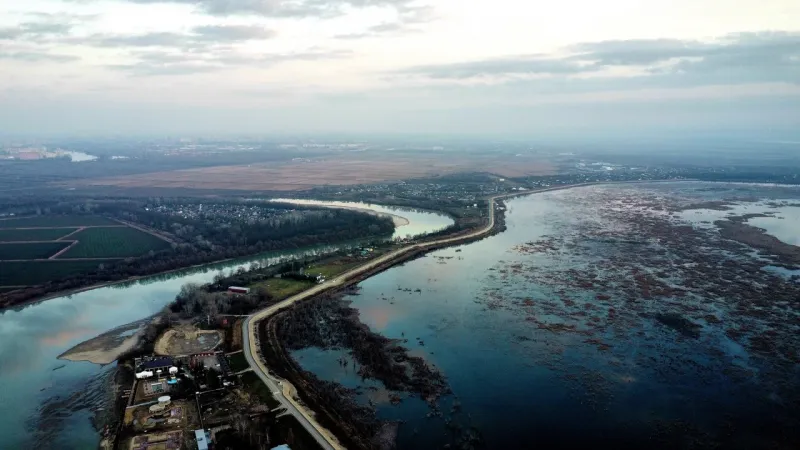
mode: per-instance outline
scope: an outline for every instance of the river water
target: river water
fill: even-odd
[[[272,264],[291,259],[332,252],[351,244],[339,244],[285,252],[276,252],[149,277],[135,282],[118,284],[11,309],[0,311],[0,445],[2,449],[38,448],[43,449],[92,449],[97,447],[99,437],[90,420],[97,409],[107,407],[103,393],[113,366],[102,367],[88,362],[59,361],[58,356],[75,345],[115,328],[153,315],[174,299],[183,284],[190,283],[208,283],[220,272],[229,273],[240,268],[248,268],[251,263]],[[415,223],[415,232],[424,233],[436,231],[439,223],[449,218],[431,213],[419,213],[419,223]]]
[[[454,221],[449,217],[439,214],[433,214],[427,211],[409,208],[387,206],[358,202],[346,202],[324,201],[301,199],[275,199],[272,201],[314,206],[353,208],[358,209],[368,209],[379,213],[402,217],[408,221],[406,225],[397,226],[392,239],[398,239],[416,236],[423,234],[439,231],[453,225]]]
[[[349,358],[348,350],[309,348],[293,352],[300,365],[321,378],[359,389],[358,401],[374,403],[379,418],[402,421],[398,438],[399,449],[458,447],[478,435],[486,448],[716,448],[770,448],[779,439],[797,440],[798,413],[794,408],[800,396],[796,350],[800,328],[800,308],[795,301],[800,289],[759,261],[748,259],[747,250],[720,241],[705,219],[766,210],[764,199],[787,201],[769,208],[778,218],[757,223],[781,236],[800,235],[800,221],[790,221],[800,192],[797,188],[680,183],[629,186],[596,186],[539,194],[507,201],[507,231],[473,244],[440,250],[362,281],[359,294],[346,297],[370,328],[390,338],[404,340],[412,355],[420,356],[443,372],[454,393],[438,402],[443,417],[429,417],[431,410],[422,400],[402,393],[403,403],[393,406],[378,380],[360,380],[351,363],[343,366],[339,360]],[[703,208],[680,211],[678,207],[718,199],[734,199],[734,210],[720,212]],[[755,284],[771,287],[751,293],[746,286]],[[741,289],[729,289],[737,280],[745,283]],[[766,299],[775,302],[776,308],[759,303]]]

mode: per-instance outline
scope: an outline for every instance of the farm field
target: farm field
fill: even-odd
[[[49,281],[63,278],[83,273],[89,272],[98,268],[102,261],[76,261],[51,260],[47,261],[22,261],[18,262],[0,261],[0,290],[4,286],[26,285],[30,286],[43,284]]]
[[[310,281],[304,281],[281,278],[274,278],[267,281],[256,283],[250,286],[251,290],[260,287],[265,287],[272,297],[278,300],[282,300],[307,289],[314,285],[314,283]]]
[[[52,215],[20,218],[0,219],[0,295],[10,291],[9,286],[35,286],[94,271],[102,264],[108,265],[125,258],[140,256],[152,250],[156,251],[168,248],[170,244],[155,236],[104,217],[88,215]],[[47,259],[65,251],[52,260]]]
[[[0,229],[0,242],[44,241],[49,241],[56,240],[69,234],[78,229],[76,228],[42,228],[40,229]]]
[[[70,245],[70,242],[65,241],[63,242],[20,243],[0,243],[0,260],[15,260],[38,259],[46,259]]]
[[[113,220],[98,216],[66,215],[52,215],[48,216],[41,216],[6,219],[0,219],[0,229],[17,228],[39,228],[44,227],[48,228],[61,227],[100,226],[120,226],[121,224]]]
[[[510,159],[504,155],[476,155],[454,158],[452,154],[392,153],[381,152],[380,154],[336,155],[335,157],[278,163],[223,166],[79,180],[67,184],[71,186],[106,186],[249,190],[280,191],[294,191],[311,189],[316,186],[366,184],[463,172],[486,171],[510,177],[533,175],[547,175],[555,173],[556,168],[546,161],[533,158]]]
[[[111,228],[88,228],[70,236],[70,240],[80,241],[57,259],[81,258],[122,258],[140,256],[152,250],[157,251],[167,248],[170,244],[156,237],[133,228],[125,227],[115,227]]]
[[[353,261],[342,263],[333,262],[326,264],[316,265],[310,266],[307,270],[308,275],[320,275],[326,278],[331,278],[336,276],[358,266],[363,263],[360,261]]]

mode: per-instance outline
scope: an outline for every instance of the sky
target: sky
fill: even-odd
[[[534,0],[29,0],[0,0],[0,134],[100,133],[104,134],[305,133],[319,132],[501,134],[527,135],[642,131],[800,129],[800,1],[794,0],[562,0],[557,2]]]

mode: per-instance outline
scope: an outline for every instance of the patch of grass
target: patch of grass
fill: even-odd
[[[152,235],[133,228],[123,227],[125,228],[91,228],[83,230],[70,237],[80,242],[58,258],[64,259],[71,258],[120,258],[140,256],[152,250],[157,251],[168,248],[170,244]]]
[[[305,271],[310,275],[321,275],[328,279],[329,279],[354,268],[363,262],[356,261],[343,263],[333,262],[325,264],[312,266]]]
[[[38,227],[63,227],[96,226],[120,225],[120,223],[100,216],[82,215],[48,215],[46,216],[40,216],[19,218],[5,219],[0,220],[0,228],[4,229],[11,228]]]
[[[47,242],[45,243],[0,243],[0,260],[45,259],[51,256],[70,245],[70,242]]]
[[[56,240],[69,234],[75,231],[78,228],[55,228],[53,229],[0,229],[0,242],[38,241],[47,241]]]
[[[250,367],[245,357],[243,352],[240,352],[227,356],[230,367],[233,372],[238,372],[246,369]]]
[[[241,380],[243,385],[247,391],[255,395],[259,398],[271,409],[277,408],[280,404],[273,396],[271,392],[267,386],[253,371],[247,372],[241,375]]]
[[[282,300],[307,289],[314,286],[314,282],[280,278],[273,278],[266,281],[259,282],[249,286],[253,290],[261,287],[265,287],[272,297],[277,300]]]
[[[47,282],[69,277],[71,276],[96,270],[101,262],[95,261],[70,261],[53,260],[49,261],[0,262],[0,286],[29,285],[39,285]]]

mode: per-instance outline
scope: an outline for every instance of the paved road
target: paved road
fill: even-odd
[[[490,220],[488,225],[468,234],[422,243],[414,244],[398,249],[372,260],[337,277],[291,297],[273,306],[256,312],[243,322],[243,350],[249,364],[269,388],[275,397],[304,427],[325,450],[338,450],[343,449],[331,432],[317,423],[311,412],[296,401],[296,389],[287,381],[272,377],[260,356],[258,348],[257,323],[262,320],[298,302],[315,296],[330,289],[346,284],[349,280],[412,251],[423,250],[485,235],[491,232],[495,223],[495,201],[498,199],[567,188],[572,185],[531,191],[522,191],[493,197],[489,199]]]

